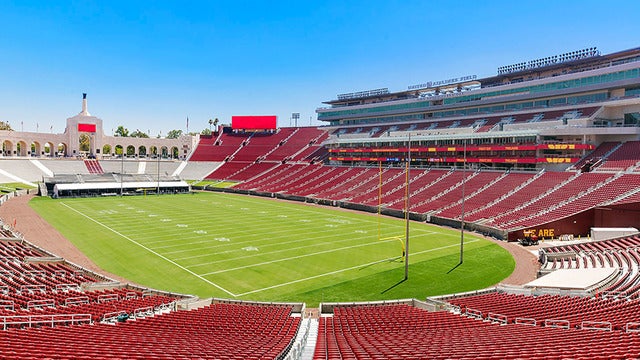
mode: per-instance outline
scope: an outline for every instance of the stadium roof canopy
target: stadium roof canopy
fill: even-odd
[[[53,186],[53,198],[59,197],[96,196],[132,195],[145,193],[184,193],[190,191],[190,186],[184,181],[181,180],[177,181],[156,181],[110,182],[76,183],[58,183]]]

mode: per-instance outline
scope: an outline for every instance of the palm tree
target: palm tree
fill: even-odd
[[[211,131],[211,127],[213,123],[213,120],[211,119],[209,119],[208,122],[210,126],[210,133]]]

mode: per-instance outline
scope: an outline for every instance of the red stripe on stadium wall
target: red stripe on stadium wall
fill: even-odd
[[[466,163],[502,163],[525,164],[548,163],[576,163],[580,158],[536,158],[532,157],[514,158],[480,158],[466,157]],[[329,160],[340,161],[405,161],[401,158],[396,158],[392,159],[384,157],[329,157]],[[419,161],[437,162],[444,163],[461,163],[465,162],[465,158],[453,157],[429,158],[412,157],[412,161],[416,162]]]
[[[96,131],[96,124],[87,124],[79,123],[78,126],[78,131],[81,132],[88,132],[95,133]]]
[[[467,146],[465,151],[534,151],[539,149],[546,150],[593,150],[595,147],[591,144],[542,144],[540,145],[516,145],[510,146],[500,145],[478,146]],[[338,152],[342,153],[357,152],[407,152],[408,148],[406,147],[399,147],[395,148],[352,148],[330,149],[329,152]],[[451,147],[417,147],[411,148],[411,152],[459,152],[464,151],[464,147],[460,146],[455,146]]]

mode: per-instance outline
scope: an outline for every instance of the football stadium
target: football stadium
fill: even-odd
[[[499,66],[492,77],[468,75],[410,85],[400,92],[382,88],[339,94],[316,110],[321,126],[278,126],[276,116],[233,116],[230,124],[213,124],[210,133],[164,138],[142,138],[107,135],[101,118],[89,113],[88,96],[83,93],[80,113],[67,119],[64,133],[0,130],[0,221],[0,358],[58,359],[445,359],[640,358],[640,145],[640,47],[605,54],[594,47]]]

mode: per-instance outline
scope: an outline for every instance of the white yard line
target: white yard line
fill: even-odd
[[[249,268],[281,262],[302,258],[314,256],[338,251],[368,246],[380,244],[382,242],[390,242],[397,241],[394,239],[388,239],[390,240],[385,240],[370,242],[365,244],[361,244],[326,250],[312,253],[274,260],[237,267],[231,268],[226,268],[222,270],[219,270],[202,274],[200,275],[205,276],[222,273]],[[451,246],[445,246],[446,247],[436,248],[431,250],[427,250],[426,252],[446,248]],[[423,252],[419,252],[415,254],[419,254]],[[458,245],[451,245],[456,246]]]
[[[64,206],[80,215],[105,228],[130,242],[161,258],[162,259],[181,269],[209,284],[223,291],[233,297],[237,297],[237,295],[206,279],[202,276],[178,264],[174,261],[152,250],[145,246],[110,227],[94,219],[64,203],[60,203]]]
[[[291,281],[267,287],[246,292],[238,294],[237,296],[244,296],[250,294],[285,286],[318,278],[357,269],[368,266],[385,261],[392,260],[398,257],[394,257],[367,263],[347,268],[325,273],[316,275],[309,277]],[[459,246],[459,244],[454,244],[436,248],[431,249],[409,254],[412,255],[416,255],[430,252],[447,248]],[[476,239],[465,242],[467,244],[480,241]]]
[[[289,248],[267,252],[262,252],[250,255],[224,259],[208,262],[189,265],[188,268],[192,268],[200,266],[210,265],[222,262],[234,261],[242,259],[250,258],[296,250],[304,249],[317,246],[315,243],[310,245]],[[312,239],[306,239],[275,243],[273,244],[269,243],[263,246],[254,242],[249,241],[237,243],[234,245],[243,245],[246,243],[250,243],[255,244],[261,248],[272,246],[277,246],[302,242],[316,241],[325,237],[319,237]],[[235,252],[245,252],[241,249],[237,248],[235,249],[218,252],[191,256],[187,257],[177,258],[176,261],[187,260],[191,259]],[[367,237],[352,237],[347,239],[330,242],[334,244],[358,240],[362,241],[367,239]],[[437,234],[434,232],[429,233],[414,235],[413,238],[430,235],[431,234]],[[363,244],[366,245],[370,245],[378,242],[374,239],[371,243]],[[386,239],[381,242],[391,241],[396,239]],[[345,247],[342,249],[347,249],[351,247]],[[330,238],[334,236],[326,236]],[[268,242],[272,240],[264,240]]]

